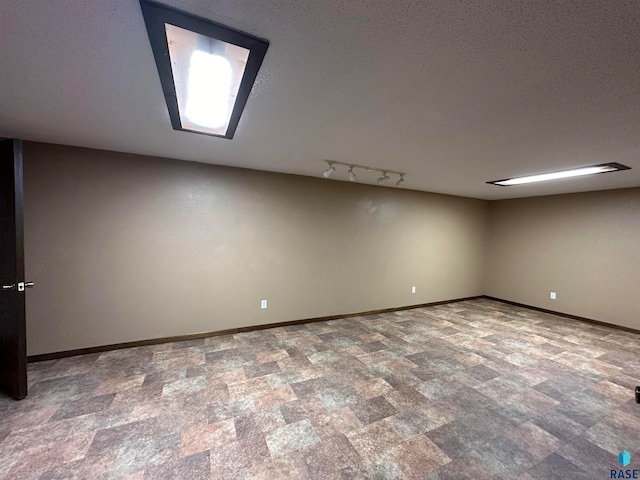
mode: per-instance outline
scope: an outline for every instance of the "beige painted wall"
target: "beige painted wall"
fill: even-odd
[[[237,169],[85,149],[25,143],[25,240],[27,277],[37,284],[27,295],[28,355],[32,355],[108,344],[416,304],[483,294],[482,282],[488,202],[405,190]],[[260,310],[260,299],[268,299],[268,309]],[[410,286],[417,285],[417,294],[410,294]]]
[[[491,202],[485,294],[500,298],[624,326],[640,329],[640,188],[625,189]],[[552,291],[557,292],[557,299],[551,301],[548,294]]]

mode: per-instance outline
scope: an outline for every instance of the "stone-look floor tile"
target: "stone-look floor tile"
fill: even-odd
[[[607,380],[603,380],[593,385],[592,389],[603,395],[604,395],[618,405],[626,402],[628,399],[633,397],[634,393],[633,389],[622,386]]]
[[[457,361],[469,368],[475,367],[484,363],[486,360],[485,358],[473,352],[466,352],[468,353],[455,354],[454,357]]]
[[[315,444],[321,440],[316,433],[311,422],[307,419],[280,427],[272,431],[266,435],[265,439],[272,457],[278,457],[300,449]]]
[[[579,437],[559,448],[557,452],[560,456],[589,473],[600,478],[610,478],[610,469],[616,467],[615,463],[617,460],[617,455],[604,450],[588,441],[584,438]]]
[[[209,451],[210,458],[211,478],[224,478],[226,479],[243,478],[242,472],[261,464],[266,461],[271,459],[268,447],[263,437],[251,437],[251,438],[235,441]]]
[[[191,377],[178,380],[171,382],[165,383],[162,394],[163,396],[179,394],[193,394],[203,390],[206,388],[206,378],[202,375],[197,377]]]
[[[515,352],[510,354],[505,357],[505,360],[519,367],[525,367],[533,364],[536,362],[536,358],[530,355],[527,355],[520,352]]]
[[[502,375],[506,375],[515,371],[519,371],[519,368],[513,364],[510,363],[505,360],[495,357],[486,353],[482,351],[477,352],[488,359],[484,364],[489,368],[498,372]]]
[[[467,387],[463,387],[448,399],[450,401],[454,404],[460,407],[463,411],[471,413],[481,409],[498,405],[498,403],[493,399],[479,392],[473,388]]]
[[[382,335],[378,333],[364,333],[358,336],[364,342],[370,342],[383,341],[387,338]]]
[[[550,397],[562,402],[563,401],[571,398],[580,392],[591,386],[594,382],[591,380],[585,380],[582,375],[569,374],[565,373],[553,377],[534,386],[535,389]]]
[[[619,408],[606,417],[605,421],[616,427],[620,430],[629,433],[636,431],[636,432],[640,431],[640,416],[638,413],[638,404],[636,403],[633,410],[629,411]],[[632,405],[631,401],[626,405]]]
[[[363,465],[356,465],[344,468],[341,472],[342,478],[345,480],[400,480],[405,478],[401,469],[393,461],[382,458],[377,461],[378,462],[367,463]]]
[[[621,425],[609,418],[597,423],[586,431],[584,435],[585,439],[605,450],[613,454],[617,454],[620,450],[620,448],[625,448],[629,451],[640,451],[640,437],[636,428],[631,428],[627,425]],[[624,444],[624,447],[619,446]]]
[[[281,372],[298,371],[302,369],[308,368],[313,365],[306,356],[294,356],[279,360],[277,362]]]
[[[283,479],[310,480],[319,477],[309,472],[306,468],[305,463],[300,452],[294,452],[290,454],[282,457],[269,459],[249,469],[244,472],[244,478],[252,480],[270,480]]]
[[[361,400],[350,406],[351,409],[355,415],[360,421],[364,425],[372,423],[395,414],[397,411],[384,397],[380,396],[366,400]]]
[[[415,408],[417,406],[427,406],[430,402],[428,399],[414,388],[409,386],[398,388],[391,392],[384,394],[385,399],[399,412],[409,409]]]
[[[4,456],[0,458],[0,478],[4,480],[8,480],[14,478],[10,476],[8,474],[14,464],[16,464],[20,457],[12,458]],[[25,476],[22,478],[31,479],[37,479],[40,475],[42,471],[36,471],[36,472]]]
[[[438,448],[433,442],[423,435],[419,435],[411,440],[402,444],[398,445],[391,450],[390,456],[403,472],[407,480],[418,480],[425,477],[442,466],[450,462],[452,460]]]
[[[206,410],[202,408],[201,418],[191,418],[195,413],[193,408],[187,409],[185,406],[185,397],[181,395],[162,397],[156,400],[139,404],[134,406],[129,414],[124,416],[124,423],[129,423],[156,418],[162,419],[165,428],[170,429],[175,429],[195,423],[202,423],[206,421]],[[102,414],[103,412],[97,413]]]
[[[564,480],[568,479],[577,480],[590,480],[596,478],[571,462],[555,453],[550,455],[545,459],[530,469],[527,473],[536,480]]]
[[[253,398],[244,398],[241,400],[229,402],[231,403],[212,404],[207,407],[208,419],[209,423],[214,423],[218,421],[236,417],[248,411],[253,410],[254,407]]]
[[[231,403],[232,401],[228,392],[228,388],[226,384],[214,383],[207,382],[205,389],[196,392],[192,394],[187,394],[185,398],[185,408],[188,408],[200,406],[207,406],[211,404],[215,404],[218,405]]]
[[[326,478],[333,474],[337,475],[338,471],[352,465],[356,465],[361,463],[361,459],[359,455],[344,435],[340,434],[323,438],[321,441],[301,451],[307,471],[312,474],[315,478]]]
[[[91,397],[85,399],[74,401],[64,403],[51,418],[52,421],[79,416],[107,409],[111,404],[116,394],[113,393]]]
[[[521,448],[529,453],[536,461],[540,461],[550,454],[558,449],[563,444],[560,440],[543,429],[530,422],[526,422],[504,435]]]
[[[531,474],[527,473],[525,473],[519,477],[518,476],[518,480],[536,480]]]
[[[174,433],[172,426],[165,417],[155,417],[128,423],[104,429],[98,430],[95,435],[87,453],[89,455],[99,455],[105,452],[119,448],[128,447],[131,443],[158,438]]]
[[[205,451],[180,458],[173,458],[165,463],[147,468],[144,472],[143,480],[173,480],[177,479],[194,480],[208,480],[210,477],[210,472],[209,451]]]
[[[456,419],[467,415],[469,412],[452,402],[445,400],[444,401],[436,402],[422,409],[427,419],[427,423],[428,431],[430,431],[440,427]]]
[[[242,382],[247,380],[243,368],[236,368],[231,370],[221,371],[218,369],[213,369],[206,374],[207,378],[207,382],[208,386],[212,384],[232,384]]]
[[[75,437],[71,437],[65,442],[47,443],[47,439],[43,439],[44,442],[28,449],[24,454],[11,468],[7,476],[9,478],[19,478],[39,472],[43,472],[55,467],[82,459],[85,455],[94,437],[95,432],[91,432]]]
[[[101,383],[93,393],[96,396],[120,392],[132,388],[139,387],[143,384],[145,377],[144,375],[137,375],[129,377],[115,378],[110,378]]]
[[[615,403],[605,396],[591,389],[581,391],[578,395],[569,400],[563,402],[556,407],[557,411],[583,425],[590,427],[608,415],[615,407]]]
[[[58,403],[79,394],[84,394],[98,388],[101,381],[100,376],[95,374],[95,372],[91,372],[41,380],[30,386],[29,393],[33,399],[38,398],[43,406]]]
[[[365,463],[374,463],[380,457],[385,454],[398,444],[403,442],[403,439],[394,431],[392,427],[383,421],[379,421],[363,427],[357,430],[347,433],[346,436]]]
[[[363,426],[360,421],[349,407],[345,407],[331,412],[322,412],[316,415],[311,414],[309,417],[312,422],[317,433],[321,438],[338,434],[345,434],[357,430]]]
[[[264,376],[269,374],[276,373],[280,372],[280,369],[276,361],[269,361],[271,362],[261,363],[256,365],[244,367],[245,373],[247,379]]]
[[[483,299],[452,304],[192,340],[74,357],[29,364],[30,397],[18,403],[0,395],[0,478],[80,478],[141,480],[151,478],[209,478],[232,479],[289,478],[335,480],[349,478],[497,479],[504,478],[537,479],[603,477],[621,448],[640,452],[640,422],[632,395],[640,373],[638,336]],[[452,461],[440,466],[428,463],[440,455],[425,455],[434,448]]]
[[[500,415],[492,414],[488,411],[482,411],[478,413],[461,417],[433,430],[425,433],[446,455],[453,459],[468,453],[472,450],[479,447],[488,441],[494,438],[512,427],[508,420]]]
[[[331,385],[326,378],[322,376],[314,375],[314,377],[296,382],[290,384],[291,388],[299,399],[307,398],[315,395],[319,392],[332,386]]]
[[[520,384],[514,381],[511,377],[501,376],[490,380],[475,388],[476,390],[498,402],[503,401],[526,389],[526,386]]]
[[[527,389],[512,396],[510,400],[520,404],[527,408],[531,412],[535,414],[543,414],[555,408],[560,402],[532,388],[531,389]]]
[[[233,419],[228,419],[216,423],[193,426],[183,431],[181,435],[180,456],[187,457],[203,451],[218,447],[232,441],[236,440],[236,431]]]
[[[501,480],[499,476],[489,468],[486,464],[476,457],[472,455],[466,455],[448,463],[426,477],[426,480]]]
[[[277,349],[279,350],[274,350],[263,352],[256,353],[256,357],[259,363],[264,363],[278,361],[290,358],[289,353],[284,349]]]
[[[20,412],[14,415],[8,414],[2,415],[5,417],[0,420],[0,428],[7,432],[24,429],[34,426],[38,426],[47,422],[60,408],[60,404],[48,405],[41,408],[36,407],[36,408],[24,412]]]
[[[327,413],[319,398],[316,395],[285,403],[280,406],[280,411],[286,423],[292,423],[309,418],[315,418]]]
[[[436,415],[430,414],[422,409],[417,408],[412,410],[407,410],[403,412],[385,419],[385,422],[404,440],[410,440],[416,436],[438,427],[445,423],[439,423]]]
[[[521,369],[518,373],[520,376],[527,380],[530,387],[533,387],[539,384],[552,378],[555,373],[550,372],[545,370],[543,362],[539,362],[531,366]]]
[[[129,389],[123,392],[116,393],[115,396],[110,405],[110,409],[125,408],[128,406],[136,405],[157,400],[162,394],[164,383],[152,383],[150,384],[144,384],[139,387]]]
[[[152,438],[142,438],[131,441],[126,448],[122,448],[112,467],[112,475],[121,475],[131,473],[164,463],[179,456],[180,435],[177,432],[163,437],[156,436]]]
[[[467,370],[467,373],[474,378],[483,382],[485,382],[501,375],[496,371],[490,368],[483,364],[479,364]]]
[[[373,379],[367,380],[356,383],[354,386],[360,397],[365,399],[369,399],[383,395],[391,392],[395,389],[390,385],[382,378],[375,378]]]
[[[409,372],[405,372],[401,374],[397,374],[387,373],[380,374],[379,372],[374,372],[370,375],[373,377],[380,377],[384,378],[386,382],[393,386],[396,391],[400,391],[408,388],[412,388],[415,390],[416,386],[424,382]],[[391,394],[385,394],[390,395],[395,392],[391,392]]]
[[[534,457],[507,438],[503,436],[499,436],[474,450],[472,454],[476,456],[483,462],[502,479],[516,479],[536,463]]]
[[[532,421],[533,423],[557,438],[563,442],[568,442],[580,435],[587,430],[587,427],[567,417],[561,413],[556,411],[552,411],[535,417]]]
[[[346,406],[357,403],[359,401],[359,397],[353,387],[349,386],[344,386],[340,387],[333,387],[321,390],[318,392],[318,396],[322,404],[327,411],[334,411]]]
[[[267,409],[297,400],[297,397],[290,386],[291,385],[282,385],[273,389],[261,392],[254,397],[254,405],[257,410],[262,410]]]
[[[109,452],[101,456],[91,457],[87,457],[55,467],[46,470],[39,478],[39,480],[79,480],[108,478],[113,465],[117,456],[117,452]]]
[[[144,480],[145,472],[144,470],[140,470],[135,472],[121,476],[114,477],[119,479],[120,480]],[[114,478],[113,476],[111,477],[106,477],[109,478]]]
[[[267,433],[286,425],[285,420],[281,412],[277,407],[273,409],[247,413],[235,418],[235,430],[237,438],[242,439],[246,439],[254,437],[262,437]]]
[[[426,381],[416,386],[416,390],[426,398],[431,401],[435,401],[445,397],[447,397],[457,392],[462,386],[446,378],[434,378],[434,379]]]

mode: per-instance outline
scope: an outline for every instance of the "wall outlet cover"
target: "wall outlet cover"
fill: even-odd
[[[267,300],[265,299],[263,300],[261,300],[261,307],[262,309],[266,309],[267,307]]]
[[[550,292],[550,299],[555,300],[556,298],[556,292]]]

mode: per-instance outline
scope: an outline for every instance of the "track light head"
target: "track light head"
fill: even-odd
[[[390,177],[388,176],[386,171],[383,171],[383,176],[377,179],[377,183],[378,185],[382,185],[386,182],[385,181],[389,180]]]
[[[355,169],[361,169],[367,172],[377,172],[383,174],[378,178],[376,179],[376,183],[381,186],[391,181],[390,175],[398,175],[399,179],[395,183],[395,187],[401,187],[404,183],[404,177],[406,173],[398,171],[385,169],[352,163],[348,163],[336,160],[323,160],[329,167],[321,173],[323,177],[329,179],[337,169],[336,167],[345,167],[347,170],[347,179],[351,182],[358,182],[358,177],[356,174]]]
[[[335,167],[333,166],[333,162],[328,162],[329,166],[329,168],[324,171],[323,170],[323,175],[325,178],[329,178],[334,171],[335,173]]]

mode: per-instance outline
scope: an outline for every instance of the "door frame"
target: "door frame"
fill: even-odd
[[[0,294],[14,297],[9,302],[9,311],[0,325],[0,346],[4,351],[0,355],[4,360],[8,360],[8,364],[2,366],[3,371],[0,371],[0,388],[7,393],[17,399],[25,398],[27,394],[27,360],[26,337],[25,296],[24,286],[20,290],[17,286],[20,281],[24,285],[25,277],[24,257],[23,166],[22,141],[14,139],[0,141],[0,170],[3,175],[7,175],[7,184],[13,192],[8,192],[7,205],[8,217],[5,221],[10,230],[13,222],[15,235],[8,234],[6,244],[0,247],[4,250],[3,254],[10,258],[15,253],[14,278],[3,278],[1,282],[13,282],[16,286],[13,290],[3,291]],[[12,161],[9,157],[11,152],[13,157]],[[13,178],[12,183],[10,178],[11,174]]]

